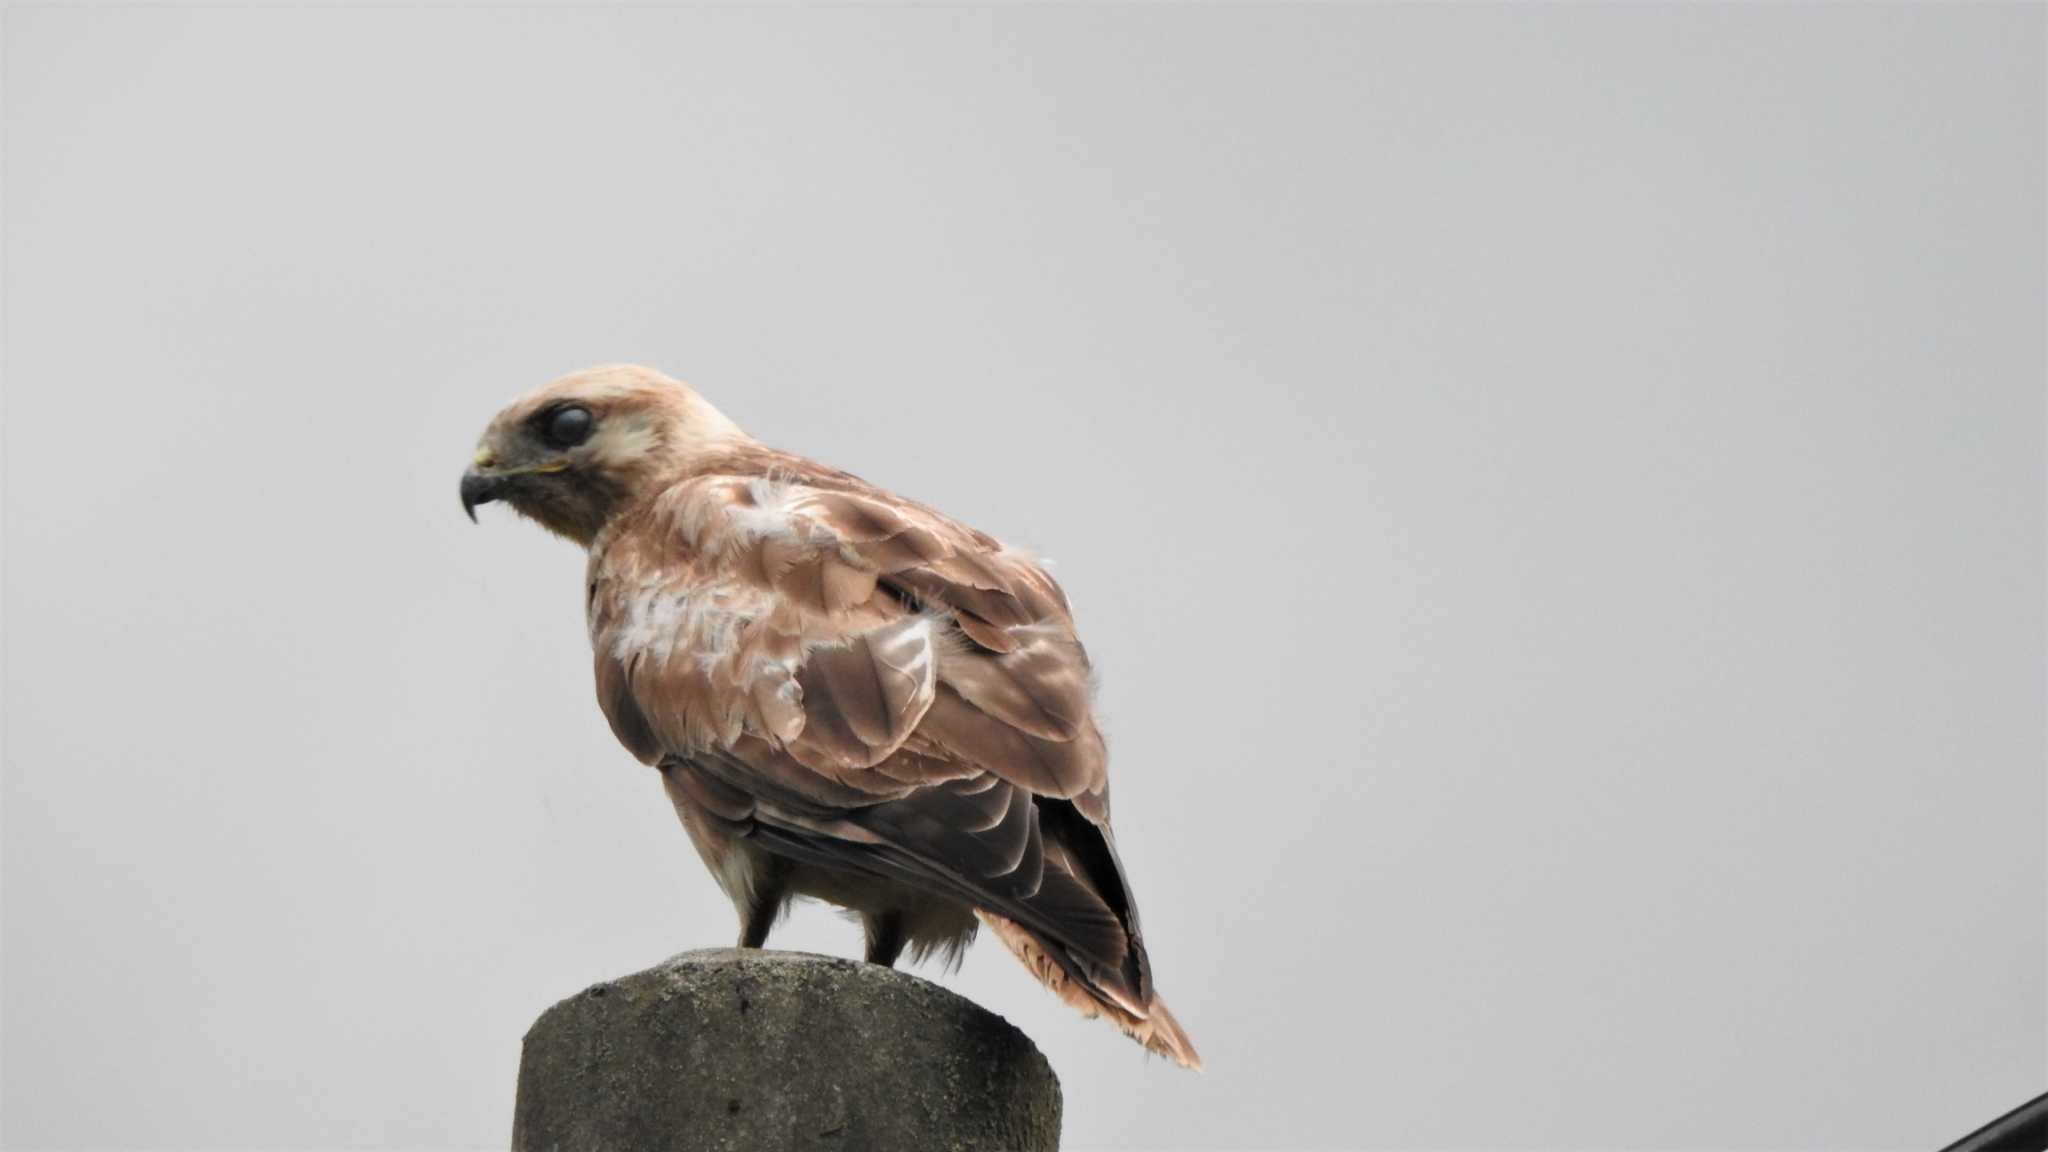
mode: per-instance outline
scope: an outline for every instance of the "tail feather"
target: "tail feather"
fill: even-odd
[[[1148,1049],[1198,1072],[1203,1064],[1191,1041],[1154,990],[1143,1004],[1137,1004],[1106,989],[1098,989],[1074,977],[1041,938],[1004,917],[977,908],[976,914],[1042,984],[1085,1017],[1101,1017]]]

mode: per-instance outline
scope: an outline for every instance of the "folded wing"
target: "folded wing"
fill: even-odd
[[[1061,589],[1036,563],[975,530],[802,459],[751,448],[674,487],[592,546],[589,610],[600,700],[619,738],[642,759],[680,775],[697,806],[734,835],[754,837],[781,854],[942,892],[1029,933],[1069,979],[1121,1013],[1141,1020],[1154,1000],[1137,918],[1110,835],[1105,746],[1091,713],[1092,674]]]

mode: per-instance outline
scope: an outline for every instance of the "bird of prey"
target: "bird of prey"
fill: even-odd
[[[1063,591],[1036,561],[990,536],[848,474],[760,444],[687,386],[641,366],[603,366],[565,376],[518,400],[491,420],[459,489],[465,512],[496,500],[587,549],[586,612],[599,703],[619,741],[660,778],[696,849],[739,913],[741,947],[760,947],[793,896],[820,898],[860,916],[867,960],[884,965],[937,953],[956,959],[984,923],[1044,985],[1087,1016],[1101,1016],[1150,1049],[1192,1068],[1200,1058],[1156,991],[1134,901],[1111,834],[1106,747],[1092,713],[1092,673]]]

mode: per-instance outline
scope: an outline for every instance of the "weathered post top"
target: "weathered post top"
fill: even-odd
[[[1062,1099],[1056,1077],[1030,1040],[1001,1018],[934,984],[878,965],[800,953],[722,949],[687,952],[649,970],[592,987],[544,1012],[524,1037],[512,1145],[515,1152],[688,1152],[831,1149],[840,1152],[1049,1152],[1058,1146]]]

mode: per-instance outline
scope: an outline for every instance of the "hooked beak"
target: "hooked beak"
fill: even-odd
[[[476,522],[475,507],[501,499],[507,477],[500,474],[484,474],[472,469],[465,472],[461,479],[459,492],[463,510],[472,522]]]
[[[476,506],[508,498],[516,484],[529,477],[552,475],[566,470],[571,466],[568,460],[559,458],[521,467],[504,468],[490,447],[479,450],[460,482],[460,497],[464,511],[474,524],[477,520],[474,510]]]

